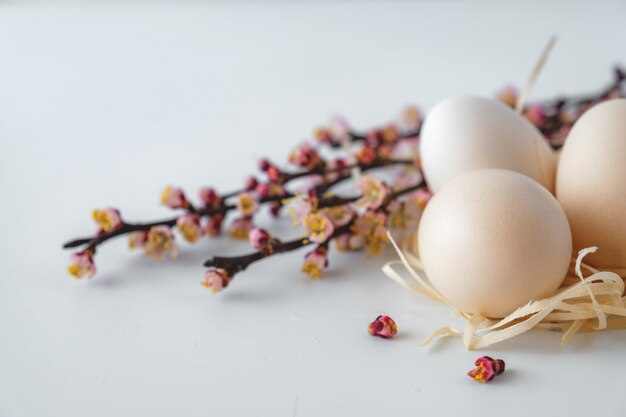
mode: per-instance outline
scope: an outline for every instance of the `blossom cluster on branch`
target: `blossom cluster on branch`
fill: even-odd
[[[174,216],[161,220],[139,223],[127,222],[117,208],[96,209],[91,214],[98,228],[93,235],[67,242],[63,248],[83,248],[71,256],[68,272],[76,278],[95,275],[94,257],[100,245],[113,238],[126,235],[130,249],[139,249],[154,259],[176,258],[179,250],[177,236],[190,243],[197,243],[200,238],[220,236],[224,231],[231,238],[248,240],[253,251],[247,255],[228,257],[214,256],[205,262],[207,269],[201,284],[215,292],[226,288],[235,276],[256,261],[307,246],[313,247],[304,257],[302,272],[313,278],[320,278],[328,266],[328,255],[332,245],[338,252],[363,250],[372,255],[379,255],[387,242],[387,229],[406,227],[410,216],[409,206],[425,207],[431,195],[421,175],[418,147],[422,115],[416,107],[407,107],[399,120],[362,133],[352,130],[344,119],[335,118],[330,125],[316,129],[313,141],[304,143],[289,153],[287,168],[264,159],[259,162],[260,175],[247,177],[241,189],[221,194],[213,187],[202,187],[195,202],[180,188],[168,186],[161,193],[161,204],[177,212]],[[563,97],[526,106],[522,114],[539,129],[554,149],[561,147],[573,123],[586,109],[600,101],[623,96],[624,71],[617,67],[613,82],[599,93],[578,97]],[[278,217],[287,205],[289,213],[302,231],[302,238],[285,241],[256,225],[256,218],[262,206],[268,206],[271,214]],[[332,191],[339,183],[358,178],[355,194],[346,196],[337,195]],[[498,94],[498,99],[513,107],[517,98],[515,90],[508,88]],[[386,181],[372,172],[386,168],[396,169],[391,181]],[[291,185],[298,180],[306,181],[306,185],[295,190]]]

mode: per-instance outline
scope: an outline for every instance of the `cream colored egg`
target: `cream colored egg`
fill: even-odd
[[[595,266],[615,271],[625,276],[626,271],[626,99],[616,99],[604,102],[593,107],[584,114],[574,125],[563,148],[557,172],[556,187],[556,196],[568,217],[572,230],[574,246],[577,250],[591,246],[599,246],[599,251],[586,257],[585,261]]]
[[[527,303],[553,294],[561,284],[569,267],[572,250],[571,232],[565,214],[552,194],[527,176],[507,170],[488,169],[473,171],[459,176],[449,182],[434,196],[426,207],[419,225],[418,246],[425,273],[433,285],[444,297],[461,310],[494,318],[501,318]]]
[[[420,155],[425,178],[432,192],[438,192],[445,183],[456,176],[475,169],[498,168],[519,172],[532,178],[553,193],[556,164],[556,157],[538,130],[524,118],[510,108],[497,101],[480,97],[462,96],[447,99],[437,105],[428,115],[425,121],[420,140]]]

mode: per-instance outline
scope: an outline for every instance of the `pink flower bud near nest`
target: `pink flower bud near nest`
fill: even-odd
[[[218,194],[215,189],[208,187],[204,187],[199,190],[199,196],[202,203],[204,207],[217,207],[221,205],[222,199]]]

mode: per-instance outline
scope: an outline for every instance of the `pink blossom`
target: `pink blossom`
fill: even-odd
[[[253,227],[252,222],[250,217],[245,216],[235,219],[230,225],[228,231],[230,237],[234,239],[242,239],[240,240],[248,239],[249,234]]]
[[[376,159],[377,158],[377,154],[375,150],[371,147],[367,146],[362,148],[357,152],[356,156],[357,160],[359,163],[368,165],[373,163]]]
[[[424,187],[425,188],[420,188],[414,193],[414,197],[417,205],[423,210],[426,206],[432,197],[432,193],[428,188]]]
[[[505,364],[503,360],[499,359],[494,359],[488,356],[482,356],[475,361],[476,368],[469,371],[467,375],[476,381],[482,383],[490,382],[495,379],[496,376],[502,374],[505,369]]]
[[[292,151],[289,155],[288,159],[290,163],[301,168],[312,169],[319,166],[323,164],[323,162],[316,150],[308,143],[304,143]]]
[[[149,231],[147,235],[147,240],[143,247],[145,254],[157,260],[162,260],[168,255],[174,260],[178,254],[178,248],[173,234],[170,228],[166,226],[153,226]]]
[[[198,240],[202,233],[200,226],[200,221],[199,217],[195,214],[186,214],[178,218],[176,225],[177,228],[187,242],[194,243]]]
[[[180,188],[176,188],[171,186],[167,186],[164,190],[161,196],[161,204],[173,209],[180,208],[186,208],[190,206],[186,198],[184,192]]]
[[[97,224],[99,228],[98,233],[106,233],[111,232],[120,228],[124,225],[123,224],[119,210],[114,208],[106,208],[92,211],[92,217]]]
[[[226,270],[217,268],[213,268],[204,273],[204,280],[200,283],[207,288],[211,289],[212,293],[214,294],[220,291],[226,287],[229,283],[229,276]]]
[[[208,187],[202,187],[199,191],[199,195],[201,202],[202,200],[203,207],[209,208],[213,207],[213,208],[221,206],[222,198],[218,194],[215,189]]]
[[[344,141],[350,138],[350,128],[348,123],[346,119],[339,116],[335,116],[331,121],[329,128],[330,133],[333,142],[339,143]]]
[[[148,232],[144,230],[135,231],[128,234],[128,243],[129,249],[142,248],[146,244],[148,237]]]
[[[391,317],[384,315],[379,315],[373,322],[369,324],[368,329],[369,334],[373,336],[378,336],[384,338],[391,338],[397,334],[397,326],[395,322]]]
[[[259,205],[257,200],[252,194],[247,192],[243,192],[238,195],[236,203],[236,206],[243,216],[251,216],[257,210]]]
[[[71,257],[71,263],[68,267],[68,272],[73,276],[78,279],[82,278],[86,275],[92,277],[96,273],[96,269],[95,264],[93,260],[93,251],[87,248],[86,250],[72,254]]]
[[[365,175],[359,182],[358,187],[362,195],[360,199],[356,202],[359,206],[370,209],[377,209],[381,207],[385,201],[389,193],[388,186],[383,181],[372,175]]]
[[[342,205],[340,206],[336,206],[323,209],[324,214],[331,220],[335,228],[338,228],[345,225],[349,223],[356,218],[357,215],[354,209],[349,205]]]
[[[269,245],[272,241],[270,234],[265,230],[261,228],[253,228],[249,233],[249,241],[252,247],[258,250],[262,249]]]
[[[301,271],[307,275],[317,279],[321,276],[328,266],[327,250],[324,246],[320,246],[313,251],[308,253],[305,257],[305,261],[302,267]]]
[[[365,246],[366,242],[365,236],[361,234],[350,233],[346,233],[341,235],[334,239],[336,249],[340,252],[354,251],[361,250]]]
[[[543,106],[535,104],[536,105],[530,105],[524,112],[524,116],[533,124],[538,127],[542,126],[545,122],[547,118],[546,112]]]
[[[279,184],[270,182],[271,183],[263,183],[257,184],[255,190],[261,198],[273,197],[282,196],[286,194],[286,192],[283,186]]]
[[[401,123],[401,127],[402,131],[414,131],[418,129],[422,121],[423,116],[421,112],[418,107],[412,106],[408,106],[402,111]]]
[[[249,191],[254,191],[258,184],[259,184],[257,179],[253,176],[248,176],[246,179],[245,184],[246,190]]]
[[[203,228],[204,234],[210,237],[219,236],[221,233],[222,226],[224,218],[223,214],[216,214],[211,216],[207,219]]]
[[[375,256],[381,254],[388,239],[386,226],[387,222],[387,217],[384,213],[368,210],[356,220],[352,228],[352,230],[355,234],[360,235],[364,238],[365,246],[370,254]]]
[[[301,223],[304,217],[313,211],[317,209],[318,199],[316,195],[313,191],[309,191],[304,193],[300,193],[290,200],[289,212],[296,223]]]
[[[302,218],[302,224],[310,240],[319,243],[323,243],[330,238],[334,231],[334,227],[332,222],[326,215],[321,212],[311,212]]]
[[[347,169],[340,169],[347,166],[346,160],[342,158],[338,158],[333,160],[328,163],[325,175],[326,180],[330,182],[334,181],[341,177],[349,174],[351,170]]]

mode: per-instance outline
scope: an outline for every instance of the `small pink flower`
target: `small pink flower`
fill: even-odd
[[[363,249],[366,243],[365,235],[350,233],[346,233],[341,235],[334,239],[336,249],[340,252],[355,251]]]
[[[78,279],[82,278],[86,275],[92,277],[96,273],[96,269],[95,264],[93,260],[93,251],[87,248],[86,250],[72,254],[71,257],[71,263],[68,267],[68,272],[73,276]]]
[[[313,251],[306,254],[304,263],[301,270],[302,272],[311,277],[317,279],[321,277],[321,276],[328,266],[327,250],[324,246],[320,246]]]
[[[273,240],[269,233],[265,230],[261,228],[253,228],[249,233],[249,241],[252,247],[258,250],[260,250],[266,247],[271,244]]]
[[[306,143],[301,145],[295,149],[289,154],[288,161],[292,164],[299,167],[307,169],[312,169],[318,167],[324,163],[315,149],[310,145],[310,144]]]
[[[350,127],[346,119],[342,117],[336,116],[331,121],[329,129],[333,142],[338,143],[342,142],[350,138]]]
[[[212,208],[219,207],[222,202],[222,198],[218,194],[215,189],[208,187],[204,187],[199,190],[199,195],[201,202],[202,200],[203,207],[208,208]]]
[[[212,237],[221,235],[222,227],[224,216],[221,214],[216,214],[211,216],[207,219],[203,228],[203,233],[207,236]]]
[[[217,268],[213,268],[204,273],[204,280],[200,283],[207,288],[211,289],[212,293],[214,294],[220,291],[226,287],[229,283],[229,276],[226,270]]]
[[[298,194],[290,200],[289,212],[291,216],[296,223],[301,223],[304,217],[306,216],[317,208],[318,199],[314,191],[308,191],[307,192]]]
[[[92,211],[92,217],[97,224],[99,228],[98,233],[106,233],[111,232],[120,228],[124,225],[123,224],[119,210],[114,208],[108,208],[104,209],[100,209]]]
[[[319,127],[315,129],[314,134],[315,139],[320,143],[331,143],[332,141],[332,134],[329,128],[323,127]]]
[[[423,210],[426,206],[432,197],[432,193],[429,189],[424,187],[417,190],[414,194],[415,201],[418,206]]]
[[[338,228],[345,225],[349,223],[357,217],[357,214],[353,208],[349,205],[341,205],[323,209],[324,214],[331,220],[335,228]]]
[[[414,131],[418,129],[422,121],[422,113],[417,107],[413,106],[408,106],[402,111],[401,124],[401,129],[404,131]]]
[[[136,231],[128,234],[128,243],[129,249],[134,250],[132,249],[139,248],[143,248],[147,242],[148,236],[148,232],[144,230]]]
[[[243,240],[249,238],[249,234],[253,227],[252,222],[250,217],[241,217],[234,220],[230,225],[228,231],[230,237],[234,239],[238,239]]]
[[[194,243],[198,240],[202,233],[200,226],[200,221],[199,217],[195,214],[186,214],[178,218],[176,225],[177,228],[187,242]]]
[[[236,205],[237,209],[240,211],[243,216],[251,216],[258,208],[259,204],[255,197],[251,193],[245,192],[239,194],[237,198]]]
[[[365,245],[370,255],[375,256],[381,254],[388,239],[386,226],[387,222],[387,217],[384,213],[368,210],[356,220],[352,228],[353,233],[360,235],[364,238]]]
[[[512,108],[514,108],[516,104],[518,96],[518,93],[515,87],[509,86],[497,93],[496,97],[499,101]]]
[[[311,212],[302,218],[302,224],[310,240],[319,243],[324,243],[331,236],[334,231],[334,227],[332,221],[325,215],[321,212]]]
[[[266,172],[270,181],[277,182],[281,182],[282,180],[283,174],[281,170],[278,167],[274,166],[270,166]]]
[[[162,260],[168,255],[174,260],[178,254],[178,248],[173,234],[170,228],[166,226],[154,226],[149,231],[147,235],[147,240],[143,247],[145,254],[157,260]]]
[[[173,209],[182,208],[186,208],[190,206],[187,200],[183,191],[179,188],[167,186],[162,193],[161,198],[161,204]]]
[[[379,315],[373,322],[369,324],[368,329],[369,334],[373,336],[378,336],[384,338],[391,338],[397,334],[397,326],[395,322],[391,317],[384,315]]]
[[[538,127],[542,126],[545,122],[547,118],[546,112],[543,106],[535,104],[536,105],[530,105],[524,112],[524,116],[533,124]]]
[[[376,152],[372,147],[368,146],[362,148],[357,152],[356,156],[357,160],[359,163],[368,165],[375,161],[377,157],[377,153]]]
[[[362,207],[370,209],[377,209],[383,205],[389,193],[389,188],[386,183],[372,175],[365,175],[359,182],[358,187],[362,195],[356,204]]]
[[[505,362],[500,359],[494,359],[488,356],[479,357],[475,362],[476,368],[469,371],[467,375],[476,381],[482,383],[490,382],[495,379],[496,376],[502,374],[505,369]]]

